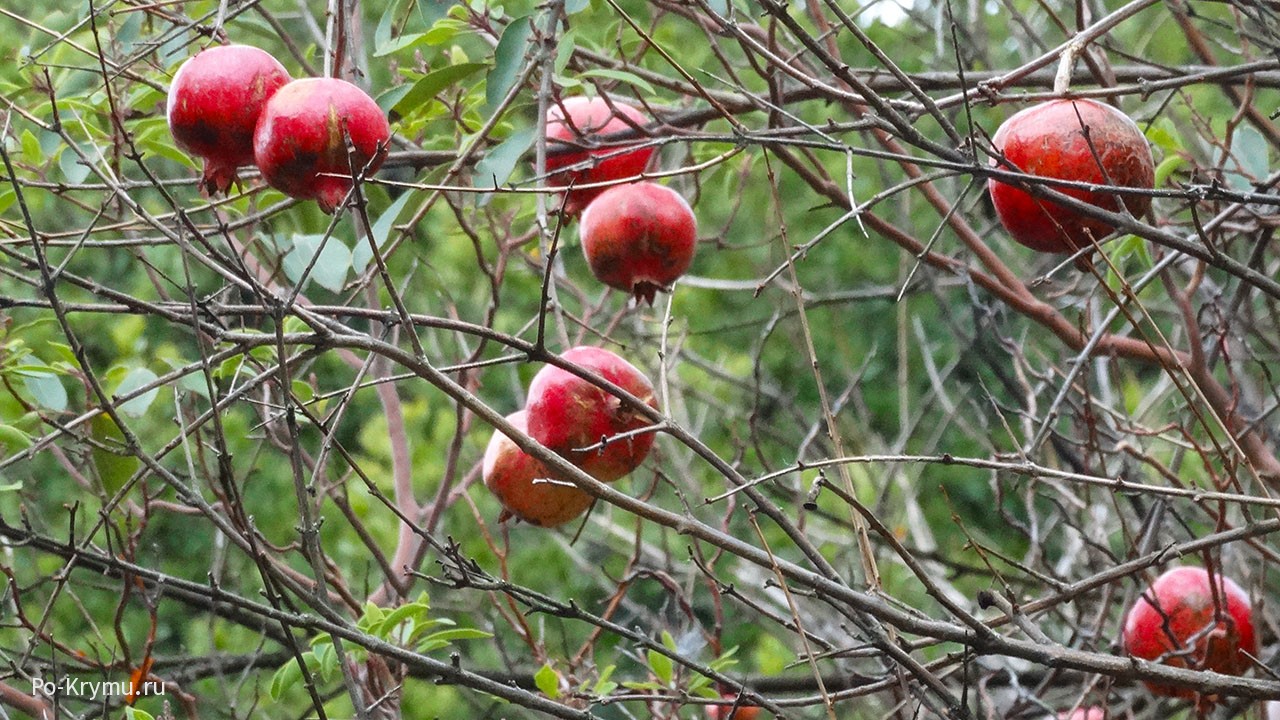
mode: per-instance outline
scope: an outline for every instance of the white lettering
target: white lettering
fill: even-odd
[[[52,679],[33,677],[31,681],[32,695],[40,695],[50,697],[57,695],[95,700],[114,697],[126,699],[131,693],[135,696],[157,696],[166,694],[163,682],[145,681],[135,686],[131,680],[113,681],[93,680],[71,677]]]
[[[144,681],[137,693],[138,696],[152,696],[165,694],[163,683],[155,681]]]

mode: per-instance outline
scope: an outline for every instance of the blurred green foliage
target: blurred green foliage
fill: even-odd
[[[816,358],[845,453],[1015,457],[1025,441],[1026,394],[1047,403],[1075,353],[960,277],[921,267],[900,302],[894,300],[917,260],[850,218],[790,264],[787,256],[845,214],[771,152],[764,112],[677,128],[691,137],[662,145],[657,168],[674,171],[743,148],[726,162],[665,180],[694,203],[703,241],[689,279],[649,309],[596,285],[577,248],[576,226],[546,213],[555,197],[530,194],[541,69],[524,75],[550,6],[522,0],[447,6],[428,0],[359,2],[360,80],[392,115],[396,156],[362,194],[397,295],[412,313],[473,323],[531,341],[536,338],[546,249],[540,221],[559,239],[548,346],[609,341],[657,380],[663,359],[669,415],[748,478],[833,455],[811,360]],[[210,204],[193,184],[199,163],[174,148],[162,116],[166,87],[178,65],[213,35],[273,51],[297,77],[323,68],[323,13],[315,3],[189,1],[152,6],[64,1],[0,14],[3,141],[15,172],[0,188],[0,319],[0,451],[4,456],[0,517],[177,577],[260,600],[264,582],[257,563],[200,515],[139,508],[147,502],[189,503],[138,459],[117,423],[101,413],[86,368],[109,396],[140,392],[116,409],[139,446],[211,504],[234,503],[281,568],[309,577],[280,389],[254,380],[283,360],[273,343],[238,350],[139,307],[275,305],[277,300],[250,296],[159,231],[165,227],[189,243],[188,219],[202,229],[198,254],[242,261],[225,267],[268,281],[286,298],[322,241],[326,250],[301,289],[308,304],[388,311],[394,299],[381,282],[354,284],[375,268],[353,212],[334,219],[245,178],[244,192]],[[414,500],[435,523],[432,536],[493,574],[600,614],[624,584],[614,620],[654,638],[706,633],[696,660],[708,664],[739,647],[730,675],[804,674],[797,636],[716,588],[689,560],[691,551],[745,595],[786,616],[764,571],[618,509],[598,504],[582,531],[497,525],[498,503],[478,483],[477,465],[491,429],[468,413],[459,437],[458,404],[423,380],[329,349],[288,358],[300,453],[325,468],[307,467],[327,566],[360,601],[384,582],[366,538],[390,558],[399,538],[397,518],[372,491],[394,498],[393,436],[372,381],[392,374],[410,454]],[[1055,567],[1074,540],[1055,488],[962,465],[883,463],[848,468],[855,495],[967,596],[996,585],[994,565],[1023,593],[1044,585],[1039,578],[974,547]],[[122,597],[119,581],[76,574],[66,590],[49,584],[62,565],[49,555],[15,546],[5,557],[43,633],[12,624],[0,630],[3,652],[44,661],[59,643],[87,655],[77,673],[104,666],[125,674],[148,653],[174,669],[190,658],[252,654],[279,645],[253,629],[137,590]],[[770,93],[736,42],[712,43],[693,21],[648,2],[568,1],[545,85],[558,94],[606,92],[672,118],[708,103],[672,89],[691,78],[711,93]],[[643,690],[675,687],[669,659],[583,622],[534,613],[496,592],[451,588],[433,548],[425,561],[434,613],[491,635],[426,653],[470,668],[530,674],[547,662],[558,670],[588,642],[570,687],[593,687],[595,668],[616,668],[611,680]],[[1014,14],[989,3],[954,3],[969,14],[959,50],[938,3],[910,3],[912,16],[889,23],[866,14],[858,26],[907,73],[954,72],[958,53],[968,72],[1012,69],[1070,36],[1045,17],[1043,3],[1018,0]],[[617,488],[797,560],[786,534],[742,499],[704,503],[727,489],[725,478],[671,436],[662,436],[650,461]],[[1124,108],[1144,126],[1171,184],[1219,161],[1220,121],[1236,110],[1214,86],[1190,85],[1176,92],[1124,97]],[[468,370],[474,392],[503,415],[517,409],[536,365],[479,334],[419,327],[425,358],[437,367],[508,358]],[[212,674],[183,686],[206,716],[309,717],[308,700],[289,661],[234,682]],[[852,122],[848,107],[820,99],[790,103],[785,113],[813,129],[812,166],[859,203],[906,179],[900,167],[879,157],[822,148],[828,123]],[[849,579],[861,576],[850,509],[829,493],[802,509],[816,472],[805,469],[759,487]],[[1177,66],[1198,62],[1161,7],[1115,27],[1102,43],[1114,62]],[[1115,363],[1115,411],[1147,426],[1182,421],[1185,404],[1158,370]],[[464,689],[408,680],[403,705],[443,719],[516,715]],[[979,185],[968,192],[958,210],[1022,278],[1033,279],[1058,263],[1015,245],[997,229]],[[919,193],[902,191],[868,209],[924,241],[941,221]],[[881,543],[883,593],[929,617],[945,611]],[[1005,89],[1000,106],[981,101],[946,109],[961,133],[989,136],[1025,90]],[[1113,292],[1152,266],[1150,250],[1137,238],[1111,244]],[[1237,186],[1270,169],[1267,140],[1247,127],[1237,133]],[[305,638],[333,717],[352,712],[333,658],[317,658],[321,636]],[[23,212],[29,212],[86,369],[49,304]],[[222,327],[247,333],[308,332],[304,322],[280,329],[270,313],[223,312]],[[847,31],[824,36],[850,68],[878,68],[881,63]],[[1155,448],[1190,487],[1208,482],[1210,470],[1174,447]],[[1088,539],[1117,558],[1130,553],[1132,517]],[[1229,35],[1233,19],[1227,4],[1197,3],[1198,22],[1215,37]],[[1060,279],[1045,300],[1067,311],[1102,301]],[[406,336],[365,315],[336,316],[348,327],[410,347]],[[1144,293],[1158,327],[1175,333],[1167,298],[1154,286]],[[1089,438],[1075,408],[1051,422],[1065,439]],[[414,154],[472,152],[458,174]],[[934,247],[967,263],[973,257],[946,227]],[[743,23],[767,21],[754,3],[719,2]],[[838,142],[856,149],[873,147],[871,130],[837,131]],[[602,718],[646,716],[640,703],[595,707]],[[1174,199],[1156,203],[1168,223],[1187,223],[1188,209]],[[957,173],[935,183],[955,200],[970,178]],[[1057,517],[1037,538],[1013,528]],[[791,13],[817,36],[827,32],[797,6]],[[1255,105],[1274,109],[1275,90],[1260,89]],[[940,142],[943,133],[928,117],[918,127]],[[137,707],[160,716],[162,701],[147,697]],[[1189,514],[1188,535],[1213,523]],[[926,660],[957,649],[927,648]],[[501,99],[523,77],[513,103]],[[596,55],[626,61],[603,68]],[[213,397],[228,400],[208,417]]]

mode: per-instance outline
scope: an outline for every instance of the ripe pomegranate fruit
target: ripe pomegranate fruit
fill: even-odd
[[[1020,111],[1004,122],[993,137],[993,145],[1014,168],[1034,176],[1131,188],[1152,189],[1154,182],[1154,168],[1151,150],[1138,126],[1127,116],[1112,106],[1086,99],[1049,101]],[[1026,192],[993,178],[987,183],[998,218],[1016,241],[1041,252],[1067,252],[1088,246],[1115,230],[1112,226]],[[1053,188],[1072,197],[1110,211],[1119,211],[1121,198],[1114,192]],[[1122,201],[1132,215],[1141,216],[1150,206],[1150,197],[1126,194]]]
[[[642,173],[654,151],[654,147],[642,147],[629,151],[623,149],[636,145],[635,141],[605,143],[600,137],[644,126],[648,121],[638,109],[621,101],[577,96],[551,105],[547,113],[546,124],[547,148],[546,167],[549,185],[554,187],[576,186],[567,193],[564,210],[567,215],[577,215],[591,200],[602,192],[604,188],[577,188],[578,185],[608,182],[635,176]],[[594,163],[589,167],[570,169],[565,168],[585,163],[589,160]],[[574,151],[570,148],[584,146],[590,148]]]
[[[655,292],[666,289],[689,268],[695,252],[696,240],[696,220],[689,205],[680,194],[667,187],[648,182],[611,187],[591,201],[581,216],[579,230],[583,250],[593,274],[602,282],[652,304]]]
[[[579,516],[591,506],[594,497],[564,480],[557,481],[545,465],[519,448],[512,440],[500,431],[495,430],[486,449],[482,464],[483,479],[486,486],[499,500],[505,509],[503,518],[514,516],[533,524],[545,527],[561,525]],[[527,412],[522,410],[507,416],[507,420],[520,431],[527,434]]]
[[[536,374],[530,385],[527,405],[529,434],[540,443],[565,457],[601,482],[611,482],[624,476],[639,466],[650,450],[654,441],[654,432],[630,434],[620,439],[614,436],[646,427],[651,422],[611,393],[574,374],[549,364]],[[566,351],[560,358],[596,373],[657,410],[657,403],[651,383],[639,370],[613,352],[598,347],[580,346]],[[586,450],[603,442],[603,447]]]
[[[275,94],[267,104],[259,120],[254,137],[254,156],[267,182],[273,187],[295,198],[314,199],[324,212],[331,213],[343,202],[352,185],[352,167],[372,174],[385,157],[390,131],[386,116],[369,95],[353,84],[337,78],[307,78],[290,83]],[[348,140],[354,152],[348,159]]]
[[[761,710],[759,706],[749,705],[740,705],[736,709],[729,705],[706,705],[706,714],[710,720],[756,720]],[[725,695],[721,699],[731,704],[736,696],[730,695]]]
[[[175,74],[168,93],[166,111],[168,126],[177,146],[189,154],[202,158],[205,164],[199,186],[211,195],[226,193],[237,179],[236,168],[254,162],[254,131],[261,112],[268,100],[291,79],[286,69],[270,54],[258,48],[242,45],[208,47],[184,62]]]
[[[1173,568],[1160,576],[1130,609],[1124,622],[1123,639],[1125,650],[1132,656],[1173,666],[1236,675],[1243,674],[1251,665],[1250,656],[1257,653],[1250,601],[1244,590],[1232,580],[1218,575],[1212,578],[1204,568],[1191,566]],[[1147,683],[1154,694],[1188,698],[1196,697],[1196,693],[1191,689]]]

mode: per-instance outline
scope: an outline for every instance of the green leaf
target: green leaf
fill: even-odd
[[[53,352],[59,358],[72,367],[78,367],[78,362],[73,351],[69,345],[53,341],[46,343],[45,347]]]
[[[1251,189],[1252,185],[1263,180],[1269,173],[1269,148],[1266,140],[1260,132],[1251,126],[1243,125],[1237,127],[1232,140],[1232,152],[1242,172],[1239,177],[1239,183],[1231,183],[1243,190]],[[1228,173],[1228,181],[1235,179],[1232,173]]]
[[[603,682],[598,682],[595,687],[596,694],[600,696],[607,696],[611,694],[619,687],[618,683],[611,681],[607,681]]]
[[[559,676],[549,664],[544,664],[535,674],[533,679],[538,690],[551,699],[556,699],[560,696],[559,683]]]
[[[161,157],[187,167],[197,168],[200,164],[198,160],[184,153],[172,144],[172,140],[167,138],[163,139],[152,138],[138,141],[137,145],[144,157]]]
[[[722,670],[737,664],[738,660],[734,657],[738,650],[738,646],[734,646],[723,652],[718,658],[709,663],[710,668],[716,670]]]
[[[647,654],[649,667],[664,685],[669,685],[672,681],[674,670],[673,663],[671,659],[655,650],[650,649]]]
[[[0,444],[5,452],[0,453],[0,456],[13,452],[25,449],[31,446],[33,442],[30,436],[21,430],[11,425],[5,424],[0,424]]]
[[[500,187],[506,184],[519,161],[533,143],[536,133],[536,127],[532,126],[517,131],[493,148],[476,164],[474,184],[478,187]]]
[[[661,634],[661,641],[664,647],[674,652],[680,651],[677,642],[669,631],[664,630]]]
[[[65,179],[71,184],[79,184],[85,181],[90,173],[90,168],[86,165],[82,163],[78,155],[70,148],[66,148],[59,154],[59,167]]]
[[[384,247],[399,216],[412,197],[413,193],[405,192],[398,197],[378,218],[373,224],[369,234],[379,250]],[[373,252],[368,238],[359,239],[352,251],[352,268],[357,273],[363,273],[373,258]]]
[[[126,56],[132,53],[140,37],[144,13],[131,13],[125,20],[116,27],[113,40],[122,56]]]
[[[177,387],[184,391],[198,394],[208,399],[208,388],[203,371],[197,370],[183,375],[178,381]],[[171,369],[176,370],[186,367],[189,363],[179,358],[169,357],[164,357],[160,359]]]
[[[1174,154],[1184,149],[1175,125],[1168,117],[1161,117],[1151,124],[1145,132],[1146,139],[1151,143],[1159,147],[1169,154]]]
[[[213,369],[212,374],[215,379],[220,380],[234,379],[238,375],[246,360],[246,356],[242,354],[238,354],[227,358],[220,363],[218,367]]]
[[[429,26],[433,25],[436,21],[446,17],[449,10],[455,3],[442,0],[418,0],[417,4],[420,15],[425,23]]]
[[[1154,172],[1154,187],[1158,188],[1163,186],[1171,175],[1186,162],[1184,157],[1180,155],[1169,155],[1159,163]]]
[[[431,101],[444,89],[487,67],[485,63],[462,63],[464,64],[451,65],[429,73],[414,83],[411,89],[392,106],[391,111],[404,115]]]
[[[708,684],[699,686],[695,689],[692,685],[687,691],[691,693],[707,699],[717,699],[721,697],[720,693],[713,687],[709,683],[710,679],[707,677]]]
[[[375,47],[381,47],[387,44],[390,40],[392,31],[396,17],[398,17],[402,2],[388,2],[382,15],[374,32],[373,39]]]
[[[399,625],[407,620],[426,620],[428,608],[415,603],[411,603],[395,608],[375,627],[371,627],[370,634],[384,639]]]
[[[124,717],[128,720],[154,720],[154,718],[151,714],[131,706],[126,706]]]
[[[444,17],[434,22],[425,35],[424,42],[429,45],[438,46],[451,42],[461,33],[469,30],[469,25],[464,21],[448,17]]]
[[[99,414],[92,419],[90,426],[90,431],[94,439],[104,447],[94,446],[91,451],[91,458],[101,484],[108,493],[113,495],[119,491],[141,466],[141,462],[137,457],[114,452],[105,448],[121,448],[125,436],[119,427],[107,414]]]
[[[29,163],[37,166],[43,163],[44,158],[44,154],[38,139],[30,130],[23,130],[21,137],[21,141],[22,155],[24,160]]]
[[[486,88],[486,106],[491,111],[497,107],[515,83],[523,65],[529,41],[533,31],[533,26],[528,16],[520,16],[512,20],[503,32],[494,53],[495,63],[487,77]]]
[[[270,685],[269,694],[273,701],[278,701],[286,690],[301,681],[302,675],[302,669],[296,661],[291,660],[279,668],[274,674]]]
[[[393,112],[393,108],[413,89],[413,85],[406,82],[377,94],[374,100],[381,110],[391,116],[391,122],[396,122],[401,115],[397,112]]]
[[[284,334],[290,334],[305,333],[311,331],[311,326],[303,319],[295,315],[289,315],[283,319],[282,328]]]
[[[568,63],[571,59],[576,45],[576,28],[569,30],[562,35],[557,45],[557,54],[554,66],[554,75],[561,75],[564,73]]]
[[[631,690],[642,691],[654,691],[667,689],[663,685],[653,682],[626,681],[620,684],[623,687]]]
[[[372,634],[371,629],[378,626],[384,619],[387,613],[384,609],[370,602],[367,602],[364,609],[364,613],[357,622],[357,628],[364,632]]]
[[[610,665],[605,667],[596,681],[593,690],[596,695],[603,696],[610,694],[618,687],[617,683],[611,681],[611,677],[616,669],[616,665]]]
[[[1113,244],[1114,249],[1111,255],[1112,263],[1118,267],[1123,267],[1132,257],[1140,261],[1143,267],[1149,267],[1153,262],[1150,256],[1146,241],[1143,238],[1130,234],[1121,238]]]
[[[157,374],[144,367],[137,367],[130,371],[115,390],[114,396],[121,397],[157,380]],[[116,409],[121,413],[138,418],[144,414],[159,392],[159,387],[155,387],[132,399],[119,405]]]
[[[23,377],[24,386],[34,399],[38,406],[54,412],[62,412],[67,409],[68,395],[58,376],[54,372],[35,369],[24,369],[18,373]],[[37,361],[28,367],[41,367]]]
[[[309,655],[314,657],[314,665],[308,662],[308,667],[318,672],[322,680],[328,681],[334,678],[338,671],[338,657],[334,643],[318,643]]]
[[[319,252],[319,256],[311,270],[310,278],[315,280],[319,285],[336,293],[342,289],[352,264],[351,250],[336,237],[330,236],[326,242],[321,234],[300,234],[293,237],[293,249],[284,257],[283,266],[287,277],[296,284],[302,280],[308,266]]]
[[[424,648],[437,649],[451,643],[456,640],[486,639],[492,637],[491,633],[473,628],[455,628],[434,633],[424,638],[418,646],[420,652],[428,652]]]
[[[383,57],[416,45],[424,43],[425,33],[410,33],[388,41],[385,45],[379,46],[374,53],[374,57]]]
[[[315,395],[314,390],[308,382],[300,379],[294,379],[291,383],[292,394],[298,403],[304,405],[311,401]]]
[[[595,68],[580,73],[578,77],[593,77],[610,79],[629,84],[634,86],[644,91],[649,94],[654,94],[656,91],[652,85],[638,76],[628,72],[624,71],[602,68]]]

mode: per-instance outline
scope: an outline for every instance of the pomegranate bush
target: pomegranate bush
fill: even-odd
[[[1274,2],[871,1],[802,3],[479,0],[472,2],[93,2],[0,5],[0,534],[4,587],[0,713],[24,717],[656,720],[895,720],[1260,718],[1280,699],[1275,512],[1280,481],[1280,260],[1276,237],[1280,24]],[[1224,581],[1166,600],[1161,576],[1202,567]],[[217,66],[217,96],[189,73],[216,51],[246,58]]]

